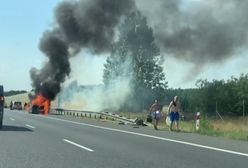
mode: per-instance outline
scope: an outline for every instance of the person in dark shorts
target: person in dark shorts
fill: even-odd
[[[175,123],[176,127],[176,131],[179,131],[179,118],[180,106],[179,101],[177,96],[175,96],[173,100],[170,103],[168,110],[168,114],[170,117],[171,122],[169,130],[172,131],[173,124]]]

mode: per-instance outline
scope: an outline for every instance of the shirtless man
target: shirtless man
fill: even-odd
[[[155,120],[154,125],[154,129],[157,130],[159,129],[157,128],[160,118],[161,118],[160,105],[158,101],[159,100],[155,100],[154,104],[150,107],[150,110],[149,110],[152,115],[153,119]]]
[[[174,122],[176,126],[176,130],[179,131],[179,119],[180,105],[178,99],[178,98],[176,95],[173,100],[170,103],[168,111],[168,115],[170,115],[171,124],[170,125],[170,131],[172,131],[172,128]]]

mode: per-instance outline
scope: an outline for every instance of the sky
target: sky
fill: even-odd
[[[38,48],[39,41],[44,31],[52,25],[53,21],[53,10],[59,1],[57,0],[27,0],[23,1],[17,0],[1,0],[0,7],[0,45],[1,43],[0,52],[0,56],[1,60],[0,67],[0,84],[4,86],[5,90],[31,90],[31,83],[29,71],[32,67],[41,67],[43,62],[45,61],[45,58]]]
[[[0,9],[0,59],[0,85],[4,85],[5,90],[32,90],[29,70],[33,67],[40,69],[46,60],[46,58],[43,53],[38,49],[39,42],[44,32],[53,26],[54,14],[54,9],[61,0],[25,0],[25,2],[20,0],[1,0]],[[237,53],[229,59],[220,62],[216,64],[209,64],[201,68],[201,72],[194,76],[188,74],[196,74],[192,72],[197,70],[193,64],[187,61],[179,60],[169,56],[164,55],[165,61],[163,64],[164,70],[169,87],[174,88],[184,88],[195,87],[195,82],[198,78],[211,80],[214,79],[227,79],[233,76],[237,77],[242,73],[248,73],[248,67],[245,62],[248,58],[247,50]],[[87,53],[80,53],[79,57],[75,57],[69,61],[73,66],[71,75],[70,76],[66,83],[77,79],[79,84],[102,84],[103,65],[105,62],[106,57],[93,56],[86,52]],[[186,6],[190,0],[185,0],[185,4]]]

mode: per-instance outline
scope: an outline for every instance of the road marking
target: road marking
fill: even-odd
[[[94,152],[95,151],[91,149],[84,146],[78,144],[74,142],[67,140],[68,139],[63,139],[63,141],[64,141],[78,147],[90,152]]]
[[[150,138],[157,139],[165,141],[173,142],[176,143],[183,144],[191,146],[213,150],[227,153],[244,156],[248,157],[248,155],[247,153],[243,153],[230,150],[223,149],[209,146],[202,145],[194,143],[187,142],[183,141],[166,138],[156,136],[145,134],[128,131],[111,128],[99,126],[84,123],[80,123],[78,122],[72,121],[56,118],[51,117],[47,116],[43,116],[39,115],[40,117],[47,118],[53,120],[61,121],[69,123],[71,123],[79,125],[87,126],[101,129],[115,131],[115,132],[119,132],[129,134],[136,135],[144,137],[148,137]]]
[[[10,117],[9,119],[13,121],[15,121],[15,119]]]
[[[30,128],[35,129],[35,127],[27,124],[24,125]]]

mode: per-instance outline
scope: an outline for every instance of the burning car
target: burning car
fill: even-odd
[[[48,115],[48,114],[50,110],[50,100],[41,94],[39,94],[36,98],[31,101],[31,111],[29,111],[33,114],[41,114]]]

